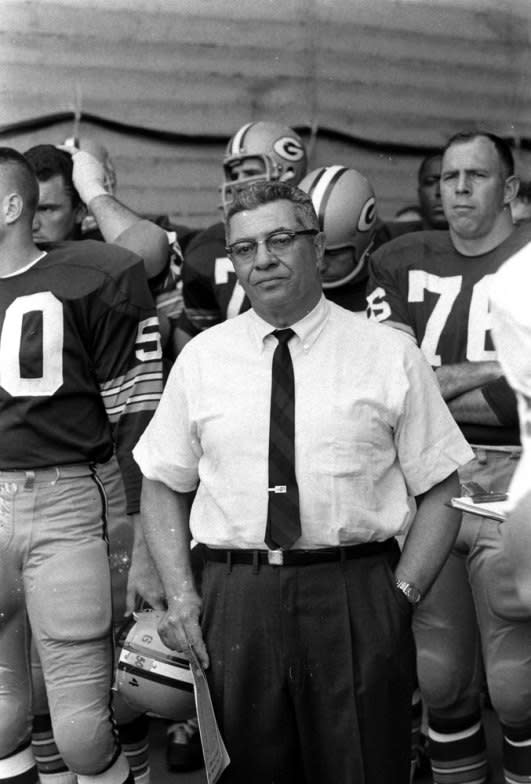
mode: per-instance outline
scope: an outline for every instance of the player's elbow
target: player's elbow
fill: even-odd
[[[140,220],[128,228],[117,237],[115,243],[134,252],[143,258],[147,278],[153,278],[162,272],[167,264],[169,253],[168,239],[165,231],[155,224],[147,220]]]

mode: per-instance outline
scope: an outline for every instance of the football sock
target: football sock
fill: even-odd
[[[130,723],[118,726],[120,741],[134,778],[135,784],[149,784],[150,780],[149,753],[148,733],[149,723],[147,715],[142,715]]]
[[[59,752],[54,739],[51,723],[51,719],[49,714],[34,716],[32,731],[32,748],[41,784],[76,784],[77,778],[75,774],[69,771]]]
[[[28,744],[18,749],[12,754],[4,758],[0,759],[0,780],[1,784],[36,784],[38,781],[38,774],[31,749],[29,741]]]
[[[503,738],[503,753],[504,775],[507,784],[519,784],[531,781],[531,724],[518,728],[512,728],[502,724]]]
[[[486,782],[488,773],[485,740],[480,711],[467,716],[458,718],[442,718],[429,715],[429,753],[431,764],[434,784],[482,784]]]

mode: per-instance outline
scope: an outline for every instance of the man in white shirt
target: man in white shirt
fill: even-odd
[[[491,581],[490,600],[496,610],[503,618],[531,618],[531,571],[530,567],[531,551],[531,309],[529,299],[531,287],[531,242],[505,263],[493,277],[491,291],[492,315],[492,328],[500,363],[517,397],[522,447],[522,454],[509,489],[510,512],[501,527],[504,546],[495,566],[498,579]]]
[[[409,731],[414,662],[410,607],[427,591],[452,546],[460,518],[444,504],[458,491],[456,469],[472,456],[440,396],[432,371],[411,341],[324,300],[319,271],[325,241],[309,196],[284,183],[259,182],[238,193],[227,213],[227,250],[253,309],[199,335],[184,348],[170,375],[159,409],[133,453],[144,474],[143,506],[146,537],[164,585],[169,608],[158,629],[165,644],[180,651],[192,645],[208,672],[214,707],[231,760],[222,782],[369,782],[405,784],[409,776]],[[273,374],[280,342],[287,346],[294,379],[294,476],[286,469],[286,481],[272,481],[272,455],[280,451],[287,462],[290,451],[288,413],[278,443],[271,441],[278,383]],[[207,546],[201,599],[194,586],[189,561],[189,536]],[[273,508],[287,499],[289,532],[271,533],[277,523]],[[411,495],[417,498],[418,509],[401,554],[394,538],[409,527]],[[287,386],[283,388],[285,412],[291,411]]]

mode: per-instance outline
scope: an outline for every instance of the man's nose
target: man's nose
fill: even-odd
[[[456,192],[463,193],[470,191],[470,180],[466,172],[461,172],[458,176],[456,183]]]
[[[40,220],[39,216],[36,212],[35,214],[32,223],[32,231],[35,232],[40,228]]]
[[[255,259],[255,266],[259,267],[268,267],[271,263],[275,263],[276,259],[275,254],[268,250],[265,239],[257,242],[257,245]]]

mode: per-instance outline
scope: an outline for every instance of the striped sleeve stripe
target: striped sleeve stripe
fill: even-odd
[[[155,411],[160,400],[160,396],[150,398],[147,396],[142,400],[137,399],[129,401],[127,408],[127,414],[142,412]],[[107,414],[110,421],[113,424],[118,421],[124,412],[124,406],[111,410],[112,411],[107,410]]]
[[[254,123],[252,122],[243,126],[234,136],[232,140],[230,152],[231,155],[238,155],[242,150],[244,143],[245,137],[248,131]]]
[[[220,314],[216,311],[212,311],[201,309],[189,308],[185,306],[184,311],[190,322],[198,329],[202,331],[215,324],[219,323],[220,319]]]
[[[160,365],[158,361],[146,361],[141,364],[129,369],[125,374],[108,380],[100,384],[100,389],[102,396],[115,389],[117,390],[127,384],[134,383],[135,379],[141,375],[143,376],[150,375],[154,377],[161,375]]]
[[[114,379],[112,387],[107,387],[107,384],[101,387],[101,394],[104,399],[109,398],[123,394],[140,383],[157,383],[162,381],[162,371],[158,371],[154,373],[150,372],[146,373],[135,373],[133,378],[126,379],[126,377],[123,378],[122,383],[118,383]]]
[[[137,386],[132,394],[125,390],[122,395],[118,395],[111,399],[109,398],[104,400],[106,410],[109,417],[117,415],[117,413],[125,410],[125,408],[129,408],[132,403],[145,400],[160,400],[161,392],[161,386],[158,382],[157,384],[145,384]]]

